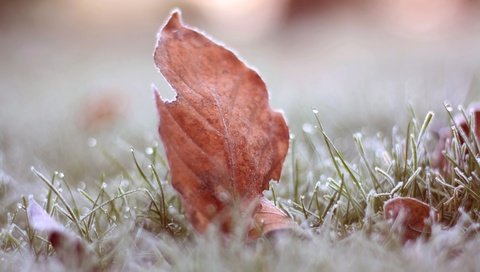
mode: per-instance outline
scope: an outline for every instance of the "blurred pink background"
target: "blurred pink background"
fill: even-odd
[[[443,101],[448,100],[453,104],[466,104],[480,97],[478,74],[480,66],[479,2],[466,0],[340,0],[335,1],[277,0],[224,1],[220,0],[174,1],[132,0],[36,1],[0,1],[0,170],[39,163],[62,168],[71,168],[64,158],[69,154],[77,156],[85,149],[87,140],[117,137],[132,145],[157,141],[156,128],[158,122],[149,85],[156,84],[162,93],[173,94],[153,65],[152,55],[157,33],[173,8],[180,8],[185,23],[206,33],[235,51],[238,55],[261,74],[269,88],[273,105],[284,111],[293,131],[300,131],[303,124],[315,121],[310,109],[317,107],[331,134],[349,138],[357,130],[389,131],[394,124],[403,125],[410,116],[407,109],[409,103],[422,115],[428,110],[435,110],[442,116]]]

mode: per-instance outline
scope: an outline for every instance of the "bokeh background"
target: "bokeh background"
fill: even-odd
[[[260,73],[269,88],[271,103],[284,111],[293,133],[302,133],[302,129],[309,131],[315,122],[311,107],[316,107],[330,134],[339,142],[352,143],[351,135],[358,131],[374,135],[378,132],[388,134],[393,126],[405,127],[410,116],[409,104],[421,118],[429,110],[436,111],[436,127],[447,123],[442,104],[447,100],[453,105],[466,105],[480,98],[480,81],[477,76],[480,70],[480,4],[470,0],[247,0],[194,0],[184,1],[124,0],[40,1],[17,0],[0,2],[0,179],[2,184],[15,183],[18,193],[27,192],[29,184],[39,181],[29,171],[30,165],[48,173],[56,170],[64,172],[71,182],[87,181],[116,171],[114,160],[120,164],[132,164],[129,148],[133,147],[141,152],[158,143],[156,128],[158,122],[150,84],[156,84],[164,96],[172,96],[172,92],[154,66],[152,56],[157,33],[173,8],[180,8],[185,23],[204,32],[233,50]]]

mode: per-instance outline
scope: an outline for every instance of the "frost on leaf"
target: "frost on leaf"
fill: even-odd
[[[67,232],[63,225],[60,224],[51,217],[33,198],[31,195],[29,198],[29,204],[27,208],[27,213],[29,220],[30,226],[37,231],[44,231],[48,233],[59,232]]]
[[[159,34],[154,54],[154,61],[159,70],[175,91],[177,95],[174,101],[163,101],[155,90],[157,108],[160,116],[159,133],[164,145],[170,169],[173,186],[181,195],[189,219],[197,230],[203,231],[212,220],[220,221],[223,231],[231,229],[229,217],[233,206],[245,207],[257,200],[268,187],[269,180],[279,180],[284,159],[288,150],[289,138],[288,128],[282,114],[271,109],[268,102],[268,94],[265,84],[258,74],[239,60],[235,54],[199,33],[182,25],[179,13],[174,13]]]

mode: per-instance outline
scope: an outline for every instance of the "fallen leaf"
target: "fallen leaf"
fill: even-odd
[[[176,92],[175,101],[163,101],[155,89],[157,107],[160,117],[159,133],[164,145],[174,187],[180,194],[192,225],[199,231],[204,231],[212,221],[218,221],[225,232],[231,231],[231,210],[236,207],[245,207],[259,198],[268,186],[270,180],[279,180],[284,159],[288,150],[289,140],[289,131],[282,114],[271,109],[268,103],[268,94],[265,84],[258,74],[240,61],[236,55],[197,32],[182,25],[179,13],[175,12],[159,34],[157,45],[154,54],[154,61],[159,70]]]
[[[436,210],[425,203],[413,198],[407,197],[396,197],[385,202],[384,207],[384,216],[387,221],[393,221],[394,231],[398,232],[402,234],[402,241],[414,240],[423,235],[427,235],[431,233],[431,228],[432,220],[428,221],[431,217],[433,221],[437,221],[437,214]]]
[[[82,129],[89,133],[93,133],[101,131],[113,125],[125,116],[129,105],[128,104],[129,98],[127,94],[117,89],[113,89],[111,90],[99,90],[86,97],[81,106],[79,117],[79,124]]]
[[[467,115],[471,115],[475,117],[475,132],[474,132],[478,139],[479,136],[480,138],[480,104],[476,103],[469,106],[466,111]],[[469,137],[471,132],[467,121],[467,119],[466,121],[463,115],[464,114],[459,114],[454,117],[455,121],[459,126],[465,133]]]
[[[37,231],[44,231],[48,233],[55,232],[67,232],[63,225],[60,224],[51,217],[34,199],[33,196],[29,196],[29,204],[27,208],[27,213],[29,221],[30,226]]]
[[[27,211],[28,221],[32,229],[39,232],[45,232],[48,236],[48,240],[56,251],[56,255],[61,262],[67,267],[76,270],[81,269],[83,271],[97,271],[96,263],[95,260],[96,258],[94,254],[82,240],[55,220],[34,200],[33,196],[29,196]]]
[[[267,234],[273,234],[279,231],[287,230],[291,230],[296,228],[296,223],[289,218],[286,214],[275,206],[274,203],[263,197],[261,197],[257,206],[253,217],[254,221],[249,233],[249,238],[253,239],[257,238],[262,235]]]
[[[451,141],[452,137],[452,131],[450,127],[443,127],[438,130],[439,140],[436,148],[433,154],[433,165],[438,168],[443,169],[446,165],[447,161],[442,153],[446,148],[447,142]],[[480,104],[474,103],[467,108],[466,112],[468,116],[475,116],[475,135],[480,141]],[[454,123],[464,132],[467,137],[470,137],[471,132],[467,121],[461,112],[453,117]],[[459,136],[460,144],[464,144],[465,140],[460,133]],[[475,156],[479,156],[476,153]]]

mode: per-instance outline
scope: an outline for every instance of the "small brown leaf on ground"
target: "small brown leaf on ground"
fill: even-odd
[[[405,242],[409,240],[415,240],[423,234],[427,235],[431,233],[431,228],[432,220],[429,221],[430,217],[433,221],[437,221],[437,213],[434,208],[431,207],[427,204],[416,199],[408,197],[396,197],[385,202],[384,207],[384,216],[386,220],[390,220],[394,222],[394,231],[400,232],[402,235],[402,240]]]
[[[79,125],[85,132],[92,133],[97,133],[108,128],[113,126],[117,122],[123,118],[127,113],[129,97],[125,92],[117,89],[112,89],[110,90],[98,90],[86,97],[81,106],[79,117]]]
[[[466,111],[467,115],[471,115],[475,117],[475,122],[474,126],[475,128],[475,132],[474,132],[478,139],[479,136],[480,138],[480,103],[474,103],[468,107]],[[466,136],[470,136],[471,131],[470,130],[467,120],[466,121],[463,115],[464,114],[457,114],[454,119],[456,124],[458,124],[461,129],[465,132]],[[464,140],[463,137],[462,140]]]
[[[286,214],[274,205],[275,204],[263,197],[261,197],[258,204],[253,217],[254,221],[248,235],[250,239],[255,239],[262,235],[267,234],[273,234],[280,231],[287,230],[293,230],[298,226]]]
[[[452,132],[450,127],[442,127],[438,132],[439,136],[439,140],[436,148],[434,152],[434,166],[438,168],[443,169],[446,165],[447,161],[442,153],[445,150],[447,142],[452,139]],[[475,117],[475,123],[474,125],[475,129],[475,136],[480,139],[480,103],[474,103],[468,107],[466,111],[467,115],[471,115]],[[462,113],[458,113],[460,114],[455,115],[453,119],[454,123],[464,132],[467,137],[470,137],[471,131],[468,122]],[[461,144],[465,143],[465,139],[460,135],[459,139]],[[479,156],[476,153],[475,156]]]
[[[268,103],[268,94],[265,84],[258,74],[243,63],[230,51],[210,40],[201,34],[183,26],[178,13],[173,13],[171,17],[160,33],[154,55],[155,63],[164,77],[176,91],[176,101],[163,101],[156,91],[156,102],[160,117],[159,133],[165,148],[174,188],[180,193],[189,219],[198,231],[203,231],[212,220],[220,221],[223,230],[229,232],[230,226],[231,207],[243,207],[257,200],[268,187],[269,180],[279,180],[284,159],[288,150],[289,140],[288,128],[282,115],[272,110]]]
[[[76,271],[79,269],[82,271],[97,271],[96,262],[96,258],[94,254],[82,240],[55,220],[30,196],[27,209],[28,221],[32,229],[39,232],[45,232],[48,236],[48,240],[56,251],[56,255],[61,262],[67,267]]]

